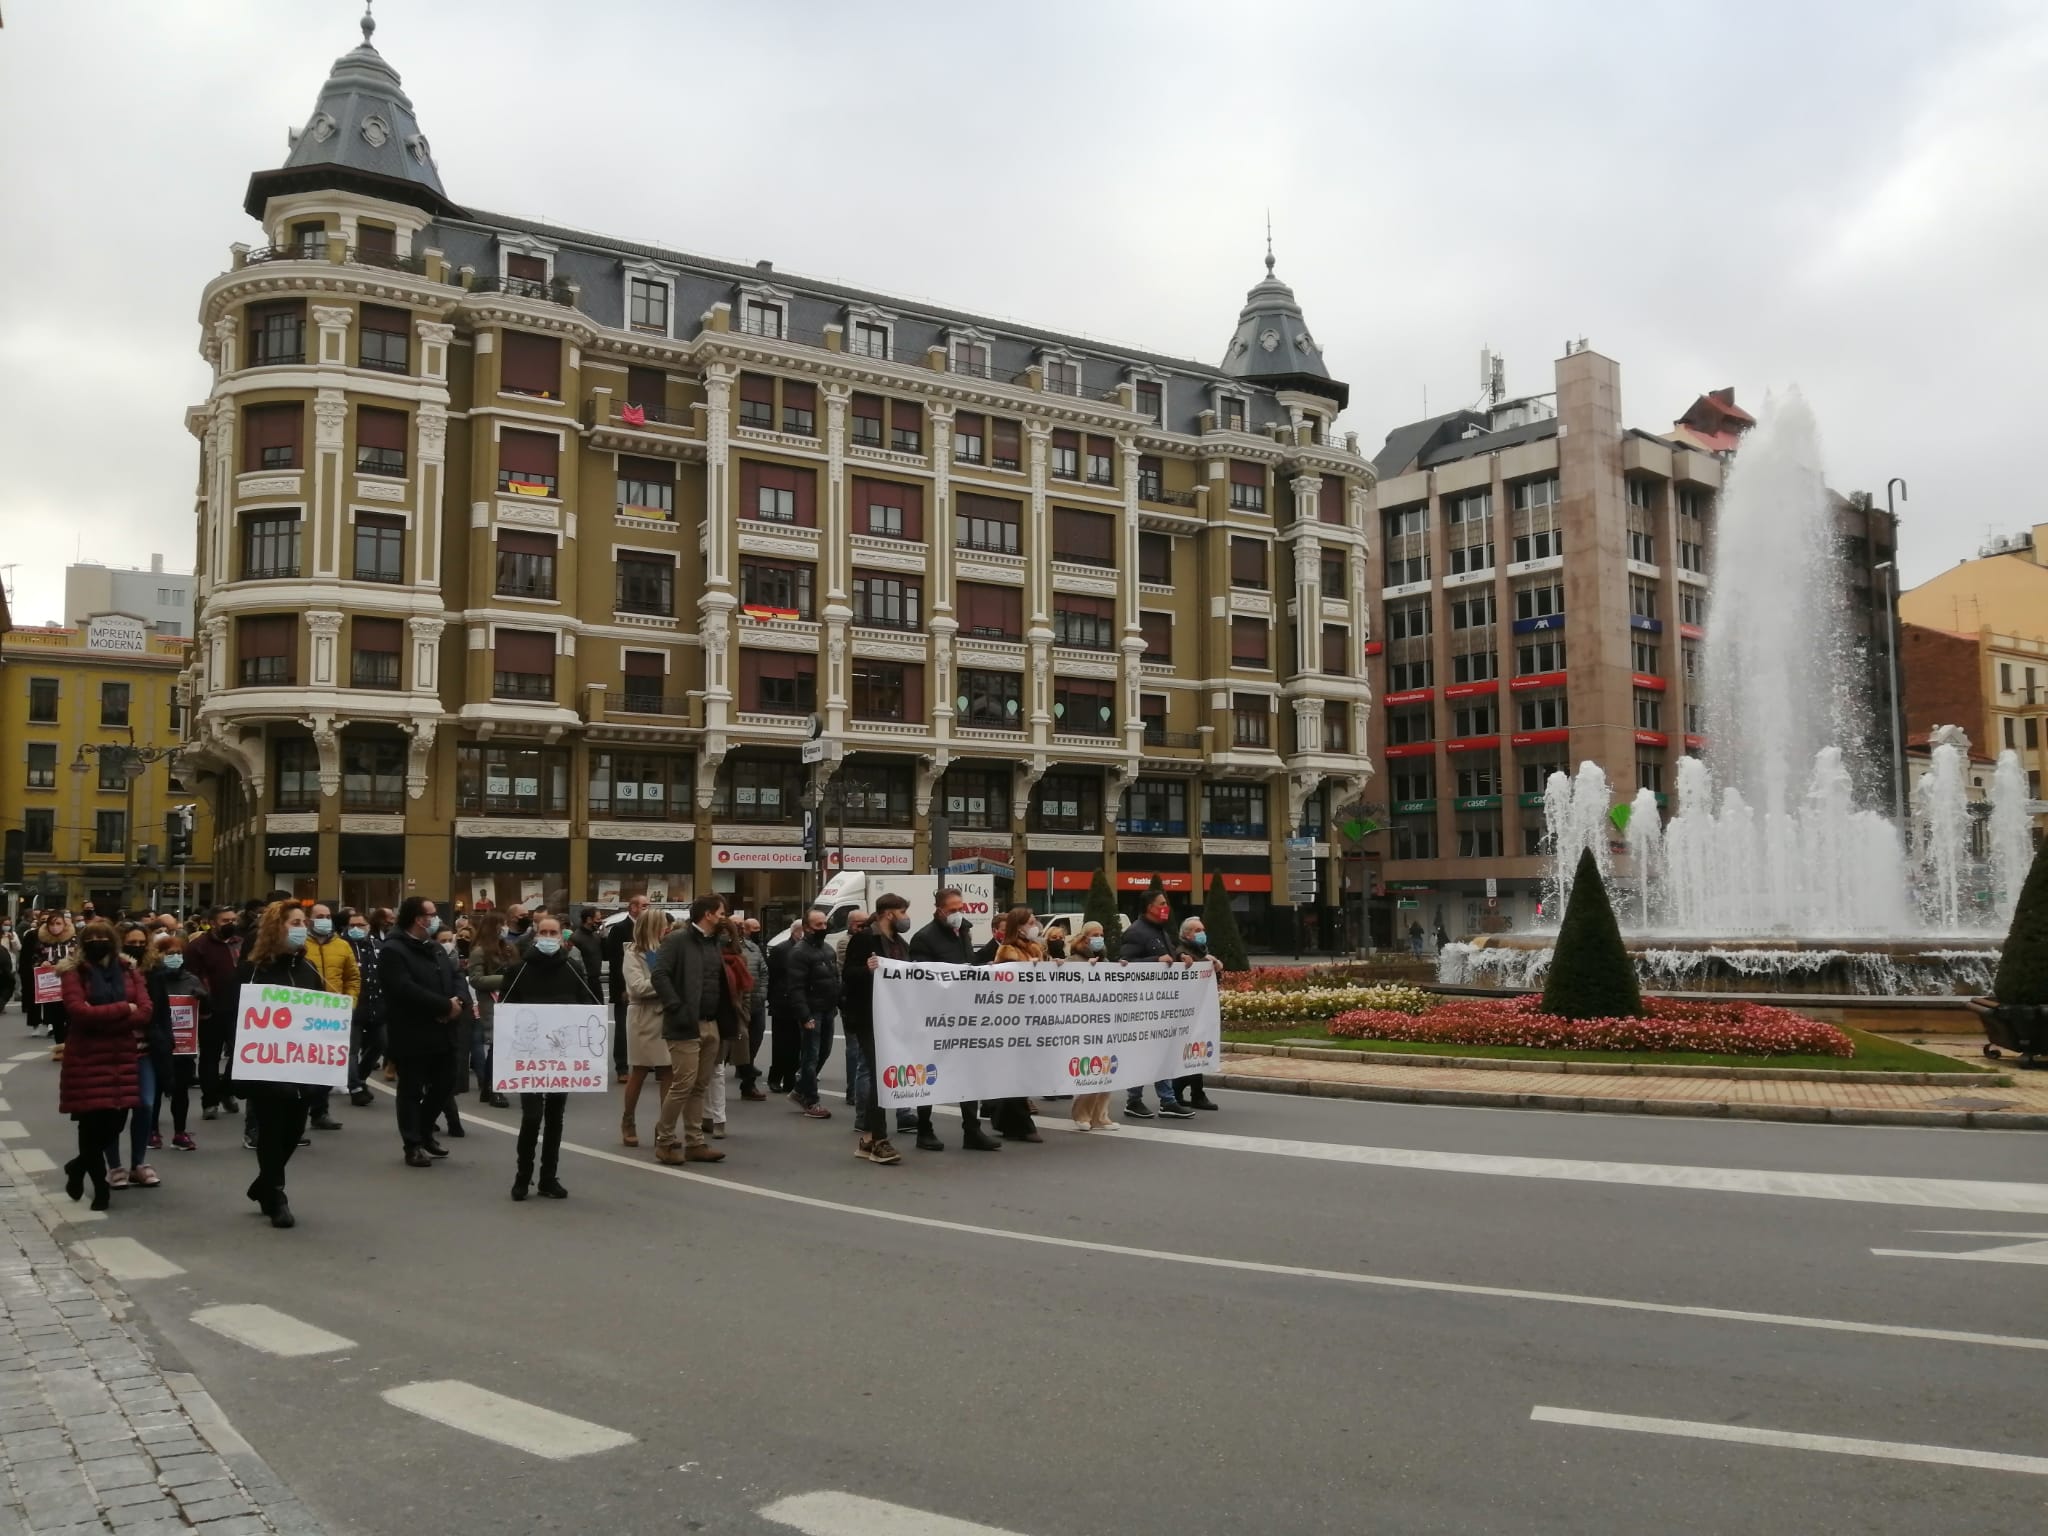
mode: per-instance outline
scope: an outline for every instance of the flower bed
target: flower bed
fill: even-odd
[[[1309,966],[1259,966],[1248,971],[1225,973],[1219,980],[1224,993],[1267,992],[1294,992],[1341,987],[1392,986],[1385,979],[1385,966],[1368,963],[1334,963]]]
[[[1399,1016],[1421,1013],[1436,999],[1415,988],[1392,985],[1364,986],[1312,987],[1296,990],[1225,990],[1219,998],[1221,1018],[1226,1027],[1253,1028],[1279,1027],[1289,1023],[1330,1020],[1345,1013],[1387,1013]]]
[[[1348,1038],[1595,1051],[1669,1051],[1762,1056],[1799,1055],[1851,1057],[1854,1043],[1844,1031],[1788,1010],[1744,1002],[1688,1002],[1646,997],[1649,1017],[1578,1021],[1542,1014],[1537,995],[1507,998],[1446,998],[1423,1011],[1377,1006],[1360,1007],[1334,1016],[1328,1026],[1329,1034]]]

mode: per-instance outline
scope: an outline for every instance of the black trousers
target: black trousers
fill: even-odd
[[[1193,1095],[1204,1092],[1204,1077],[1201,1073],[1174,1078],[1175,1096],[1182,1105],[1189,1104]]]
[[[628,1000],[622,978],[613,982],[611,1006],[613,1023],[612,1034],[612,1056],[616,1074],[625,1075],[628,1070]]]
[[[203,1107],[213,1108],[232,1096],[232,1036],[235,1022],[232,1006],[216,1006],[199,1027],[197,1069]]]
[[[76,1115],[78,1159],[96,1191],[106,1185],[108,1151],[117,1148],[128,1111],[119,1109],[86,1111]]]
[[[383,1028],[381,1019],[374,1016],[366,1019],[358,1016],[352,1027],[352,1049],[349,1088],[352,1093],[366,1085],[369,1078],[376,1070],[382,1060]]]
[[[786,1092],[793,1088],[798,1064],[800,1044],[799,1038],[801,1019],[794,1011],[794,1005],[776,1011],[771,1004],[770,1019],[771,1054],[768,1075],[769,1091]]]
[[[536,1141],[539,1145],[539,1177],[543,1182],[553,1179],[557,1173],[567,1093],[521,1093],[521,1123],[517,1141],[517,1181],[524,1185],[533,1177]]]
[[[434,1119],[449,1102],[455,1074],[455,1061],[452,1049],[442,1048],[423,1052],[395,1055],[393,1059],[397,1068],[396,1117],[403,1144],[408,1150],[422,1146],[431,1138]]]
[[[749,1043],[748,1061],[736,1068],[742,1091],[753,1091],[762,1074],[758,1064],[765,1027],[765,1007],[757,993],[751,1002],[747,1031]]]
[[[257,1184],[274,1193],[283,1193],[286,1183],[286,1167],[305,1131],[309,1110],[308,1102],[299,1089],[287,1085],[251,1084],[246,1088],[255,1111],[255,1139],[258,1163]]]

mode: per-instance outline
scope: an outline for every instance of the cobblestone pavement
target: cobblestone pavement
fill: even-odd
[[[129,1305],[118,1287],[87,1258],[69,1253],[55,1240],[78,1207],[58,1208],[37,1188],[14,1155],[0,1151],[0,1477],[1,1529],[37,1536],[319,1536],[320,1527],[231,1426],[192,1376],[163,1368],[131,1318]]]
[[[1229,1078],[1355,1085],[1364,1088],[1555,1096],[1655,1107],[1647,1112],[1687,1113],[1681,1106],[1764,1107],[1815,1111],[1814,1118],[1824,1118],[1826,1111],[1978,1112],[1978,1124],[1994,1123],[1997,1114],[2048,1115],[2048,1072],[2012,1072],[2013,1087],[1994,1086],[1986,1080],[1960,1074],[1932,1084],[1815,1081],[1702,1076],[1605,1075],[1561,1062],[1484,1068],[1321,1060],[1301,1055],[1251,1054],[1227,1046],[1222,1071]]]

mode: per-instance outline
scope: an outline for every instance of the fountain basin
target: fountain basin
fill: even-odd
[[[1968,940],[1783,937],[1703,938],[1635,934],[1624,939],[1644,990],[1659,993],[1734,994],[1795,999],[1886,998],[1960,1001],[1988,991],[1999,960],[1999,948]],[[1554,949],[1548,936],[1504,934],[1446,946],[1438,958],[1438,982],[1448,985],[1490,987],[1506,991],[1535,991],[1542,986]],[[1972,1027],[1962,1014],[1956,1028]]]

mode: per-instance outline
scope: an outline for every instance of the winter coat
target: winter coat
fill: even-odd
[[[1032,963],[1047,960],[1046,946],[1041,942],[1018,939],[1014,941],[1006,940],[1000,943],[994,958],[997,963]]]
[[[822,1019],[836,1011],[844,993],[838,957],[823,939],[806,938],[793,943],[789,960],[789,990],[800,1021]]]
[[[748,1017],[753,1020],[760,1020],[767,1005],[767,959],[760,944],[751,939],[743,939],[740,944],[740,952],[748,967],[752,983],[748,996],[747,1009]]]
[[[1120,957],[1124,962],[1143,962],[1177,960],[1185,957],[1186,951],[1169,930],[1153,922],[1149,917],[1142,915],[1132,921],[1122,938]]]
[[[319,990],[348,997],[353,1001],[361,995],[360,971],[352,944],[345,936],[336,934],[323,941],[309,931],[303,955],[322,978]]]
[[[693,923],[683,922],[665,938],[650,968],[651,978],[664,1007],[663,1036],[668,1041],[684,1041],[699,1038],[700,1001],[707,966],[716,978],[718,1000],[714,1013],[721,1039],[731,1039],[737,1034],[738,1018],[717,942],[705,939]]]
[[[419,940],[407,934],[394,932],[385,939],[379,957],[379,976],[385,1007],[389,1054],[398,1057],[454,1050],[457,1020],[448,1015],[448,1000],[465,998],[465,988],[452,957],[445,955],[435,939]]]
[[[564,936],[581,962],[582,974],[594,991],[599,987],[604,971],[605,958],[601,932],[579,926]]]
[[[173,972],[160,963],[144,972],[152,1002],[152,1018],[149,1030],[149,1045],[159,1084],[169,1086],[175,1062],[175,1039],[170,1007],[171,998],[192,999],[195,1005],[195,1027],[204,1032],[212,1021],[214,1003],[205,982],[187,966]]]
[[[366,1028],[379,1027],[385,1018],[379,962],[383,941],[372,934],[360,940],[348,940],[355,952],[361,981],[361,991],[358,997],[355,1017]]]
[[[477,1013],[482,1027],[487,1031],[493,1027],[497,997],[504,991],[507,976],[516,969],[522,957],[509,943],[504,943],[495,954],[489,953],[480,945],[473,944],[466,964],[467,978],[475,996]]]
[[[258,966],[244,961],[234,972],[234,987],[237,998],[242,987],[254,985],[325,991],[320,973],[302,954],[289,951]],[[315,1100],[330,1091],[324,1087],[261,1079],[248,1081],[248,1090],[257,1097],[299,1097]],[[236,1042],[230,1039],[230,1053],[236,1050]],[[238,1080],[236,1089],[241,1090],[243,1084]]]
[[[627,1002],[627,1060],[630,1067],[665,1068],[671,1064],[663,1033],[664,1011],[660,996],[653,983],[650,967],[651,956],[648,952],[629,948],[624,955],[622,984]]]
[[[841,1014],[851,1026],[871,1027],[873,1014],[874,974],[867,968],[869,958],[903,960],[909,957],[908,943],[896,933],[880,933],[878,924],[872,921],[866,930],[848,942],[842,974]]]
[[[767,981],[766,1002],[772,1017],[786,1021],[794,1019],[801,1011],[802,1003],[792,990],[790,962],[798,940],[787,939],[781,943],[768,947],[765,959]]]
[[[930,963],[970,965],[975,963],[974,949],[965,924],[957,931],[949,927],[944,921],[936,919],[918,930],[909,943],[909,958]]]
[[[60,1078],[60,1112],[75,1115],[104,1110],[127,1110],[135,1104],[139,1093],[138,1053],[150,1019],[150,997],[141,971],[121,956],[109,961],[115,977],[98,977],[102,989],[119,992],[120,1001],[94,1002],[94,970],[81,960],[63,967],[62,981],[67,1040]]]
[[[601,1000],[582,969],[581,958],[573,946],[566,946],[551,957],[529,947],[522,959],[511,967],[504,977],[500,1001],[509,1004],[516,1002],[550,1004],[601,1004]]]
[[[234,977],[239,965],[238,948],[231,942],[224,942],[209,931],[191,939],[186,948],[186,968],[196,972],[214,998],[221,999],[226,1007],[234,1007]]]

